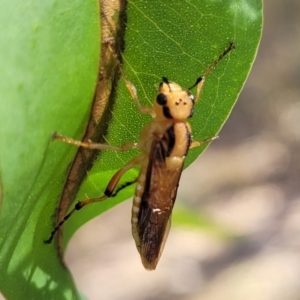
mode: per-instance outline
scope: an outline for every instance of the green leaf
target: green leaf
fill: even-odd
[[[193,118],[189,120],[193,130],[193,139],[200,141],[217,135],[230,113],[244,84],[253,63],[261,36],[262,22],[262,1],[196,1],[173,1],[168,2],[156,1],[129,1],[127,7],[128,21],[125,38],[126,46],[123,58],[123,67],[127,78],[135,85],[142,104],[150,106],[155,98],[156,94],[156,87],[164,76],[184,87],[189,87],[228,46],[229,42],[233,41],[237,48],[221,61],[206,80],[200,100],[196,106]],[[127,141],[137,141],[142,128],[152,118],[140,114],[129,94],[122,79],[120,79],[116,101],[106,137],[107,143],[114,145],[120,145]],[[130,151],[123,153],[111,151],[103,151],[82,184],[76,200],[85,199],[87,192],[89,197],[95,197],[103,195],[106,185],[113,174],[134,156],[136,152]],[[65,223],[64,240],[65,246],[75,231],[87,221],[133,195],[135,189],[131,188],[123,191],[116,197],[95,205],[89,205]],[[195,160],[208,145],[195,149],[190,150],[186,160],[185,167]],[[124,177],[122,182],[130,181],[138,175],[137,171],[131,170]]]
[[[92,99],[98,70],[99,50],[99,8],[96,1],[48,1],[6,0],[1,2],[0,17],[1,26],[0,41],[0,57],[1,73],[0,96],[0,181],[1,194],[0,259],[0,290],[9,299],[77,299],[77,293],[73,286],[72,280],[63,266],[57,263],[57,254],[54,247],[48,247],[42,242],[47,236],[50,224],[63,183],[67,164],[71,162],[72,155],[66,156],[66,148],[51,142],[51,136],[55,129],[76,136],[84,130]]]
[[[79,299],[78,295],[67,270],[60,264],[55,243],[47,246],[43,242],[52,230],[59,198],[63,188],[68,167],[77,149],[67,144],[50,141],[53,131],[78,139],[82,137],[88,118],[97,76],[99,53],[99,9],[95,1],[51,1],[5,0],[1,2],[0,18],[3,29],[0,34],[0,61],[2,76],[0,87],[0,199],[1,203],[0,250],[0,290],[9,299]],[[136,87],[143,105],[151,105],[156,93],[155,86],[163,75],[185,87],[190,87],[232,40],[237,48],[221,62],[209,76],[191,122],[194,140],[202,140],[216,135],[228,117],[253,63],[260,38],[262,22],[262,1],[233,0],[229,1],[194,0],[188,1],[155,1],[128,1],[127,8],[128,20],[125,39],[126,44],[123,61],[123,65],[126,76]],[[126,141],[137,141],[139,133],[150,117],[140,115],[122,81],[120,80],[110,122],[105,138],[109,144],[119,145]],[[137,152],[119,153],[111,151],[102,151],[97,161],[82,184],[76,200],[84,199],[86,193],[90,197],[101,196],[112,174],[127,162]],[[99,204],[90,205],[70,218],[65,227],[65,244],[81,224],[134,194],[132,186],[120,192],[117,197]],[[186,165],[190,164],[206,147],[190,150]],[[133,179],[138,171],[132,170],[126,175],[122,182]]]

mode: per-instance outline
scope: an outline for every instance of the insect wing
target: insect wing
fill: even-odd
[[[171,215],[177,192],[178,185],[182,170],[184,159],[180,165],[174,169],[169,162],[172,158],[167,157],[168,150],[163,140],[154,140],[152,144],[146,175],[145,188],[142,196],[138,220],[138,228],[140,243],[140,253],[143,264],[145,268],[151,270],[155,269],[164,247],[165,242],[167,238],[171,224]]]

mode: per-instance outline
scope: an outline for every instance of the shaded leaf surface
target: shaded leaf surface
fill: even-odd
[[[59,196],[68,164],[72,159],[72,155],[65,155],[74,152],[51,142],[52,132],[58,130],[79,137],[84,128],[94,90],[98,66],[99,50],[99,9],[96,1],[22,1],[14,0],[2,2],[0,12],[1,27],[0,40],[1,79],[0,90],[0,134],[1,138],[0,151],[1,207],[0,246],[0,287],[3,294],[9,299],[68,299],[77,298],[70,276],[58,262],[57,254],[54,247],[46,247],[43,242],[48,233],[52,215],[56,206],[55,200]]]

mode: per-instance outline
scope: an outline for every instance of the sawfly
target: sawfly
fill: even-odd
[[[52,232],[50,238],[45,242],[50,243],[57,231],[74,212],[89,204],[106,200],[119,190],[117,186],[124,173],[130,169],[139,167],[139,176],[132,182],[136,182],[136,188],[133,200],[131,224],[132,224],[132,234],[143,264],[148,271],[155,269],[162,253],[170,228],[172,211],[175,201],[180,178],[186,156],[190,148],[197,147],[205,143],[210,142],[217,137],[210,138],[203,141],[192,141],[191,127],[187,120],[192,117],[194,105],[199,100],[201,91],[206,78],[225,55],[235,48],[234,43],[230,43],[226,50],[210,65],[206,71],[190,88],[186,89],[164,77],[158,88],[158,92],[152,107],[142,106],[138,98],[135,86],[127,80],[121,68],[121,74],[125,81],[127,88],[141,113],[150,114],[154,119],[144,127],[137,143],[126,143],[119,147],[103,144],[95,143],[91,141],[85,142],[78,141],[55,133],[54,138],[70,144],[91,149],[123,151],[133,148],[140,150],[141,154],[132,159],[113,175],[107,186],[103,196],[96,198],[89,198],[77,203],[73,209],[59,222]],[[191,95],[190,90],[196,87],[196,96]]]

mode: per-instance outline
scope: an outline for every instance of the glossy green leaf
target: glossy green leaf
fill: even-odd
[[[193,118],[189,120],[192,126],[194,140],[202,140],[217,135],[230,113],[235,103],[249,73],[255,57],[260,39],[262,26],[262,1],[196,1],[173,1],[165,2],[161,1],[129,1],[127,6],[128,22],[125,39],[126,45],[123,61],[123,65],[126,76],[136,87],[141,102],[145,105],[151,105],[156,95],[156,88],[163,76],[185,87],[191,86],[199,76],[203,74],[206,69],[228,46],[229,42],[233,41],[237,48],[221,61],[207,79],[199,102],[196,106]],[[152,118],[140,114],[121,79],[118,88],[118,93],[106,139],[109,144],[120,145],[127,141],[137,141],[142,128]],[[108,151],[103,151],[81,187],[76,200],[85,199],[85,193],[90,197],[96,197],[102,195],[109,180],[115,172],[134,156],[136,152],[130,151],[123,153]],[[65,245],[76,229],[88,220],[133,195],[135,188],[131,187],[123,191],[116,197],[95,205],[86,206],[76,217],[70,218],[65,226]],[[195,160],[207,145],[200,148],[190,150],[185,167]],[[123,178],[122,183],[133,179],[138,175],[137,171],[131,170]]]
[[[44,245],[43,240],[48,237],[52,229],[57,206],[69,165],[73,159],[76,149],[66,144],[51,141],[51,134],[55,131],[77,139],[81,138],[88,118],[97,75],[99,51],[99,9],[95,1],[35,1],[5,0],[1,2],[0,19],[3,29],[0,34],[0,59],[2,79],[0,86],[0,197],[1,202],[0,237],[0,290],[9,299],[77,299],[78,295],[68,272],[60,263],[56,249],[56,244]],[[201,98],[191,122],[195,141],[216,135],[228,117],[252,66],[260,39],[262,22],[262,1],[239,0],[223,1],[200,0],[180,1],[130,1],[127,5],[128,20],[125,38],[126,42],[123,63],[126,76],[136,87],[141,100],[146,105],[151,105],[156,93],[155,87],[163,75],[185,87],[190,87],[232,40],[236,45],[236,50],[224,59],[207,79]],[[126,141],[136,141],[143,126],[151,118],[140,115],[121,80],[119,84],[106,139],[109,144],[119,145]],[[76,200],[102,195],[106,185],[112,174],[134,156],[137,152],[120,153],[103,151],[82,185]],[[133,186],[121,191],[119,196],[103,203],[88,206],[70,218],[65,227],[65,243],[80,225],[133,194]],[[186,165],[190,164],[205,148],[190,150]],[[135,178],[137,171],[133,170],[126,175],[122,182]]]
[[[1,72],[0,95],[0,187],[1,191],[0,262],[0,289],[7,299],[77,299],[77,293],[73,286],[72,280],[63,266],[58,263],[57,254],[54,247],[47,247],[43,242],[63,184],[67,165],[72,160],[72,156],[66,156],[66,148],[51,143],[51,135],[55,130],[66,131],[75,136],[83,131],[93,96],[98,67],[99,53],[99,8],[97,1],[49,1],[3,0],[0,5],[0,21],[2,29],[0,33],[0,58]]]

